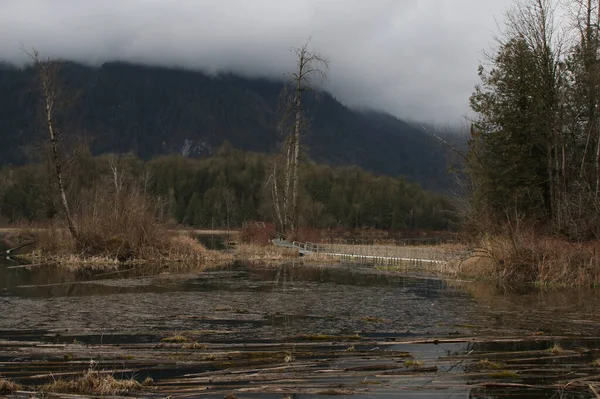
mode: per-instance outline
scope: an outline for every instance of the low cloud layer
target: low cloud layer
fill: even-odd
[[[19,64],[27,61],[21,46],[38,48],[42,54],[94,64],[115,60],[183,67],[211,72],[230,71],[251,76],[278,77],[294,68],[295,59],[289,47],[299,46],[312,36],[311,46],[330,60],[327,89],[347,105],[379,109],[404,118],[440,123],[457,123],[468,111],[468,97],[477,81],[477,66],[492,41],[491,36],[511,0],[183,0],[1,0],[0,5],[0,59]]]

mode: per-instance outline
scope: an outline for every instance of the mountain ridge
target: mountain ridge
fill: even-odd
[[[271,153],[277,150],[282,138],[278,128],[279,121],[278,102],[283,83],[276,80],[243,77],[229,73],[214,75],[176,68],[154,67],[113,61],[97,67],[68,62],[63,65],[61,79],[66,91],[79,93],[73,105],[61,117],[66,131],[91,137],[90,147],[94,154],[113,152],[131,152],[143,158],[175,153],[191,157],[204,157],[226,140],[239,149]],[[402,175],[426,188],[440,191],[453,187],[446,170],[450,153],[432,137],[418,128],[391,115],[371,110],[356,111],[342,104],[327,92],[319,92],[319,99],[310,94],[305,101],[311,125],[305,136],[306,154],[315,161],[336,165],[355,165],[377,174],[397,176]],[[36,122],[37,104],[33,71],[30,67],[20,68],[0,64],[0,165],[25,163],[30,160],[25,149],[33,142],[44,137],[43,126]]]

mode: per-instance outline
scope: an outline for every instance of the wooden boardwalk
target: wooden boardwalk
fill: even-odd
[[[297,249],[301,255],[314,255],[338,258],[342,261],[361,263],[371,263],[388,265],[413,264],[445,264],[451,259],[461,254],[432,247],[381,246],[377,245],[355,245],[333,244],[321,244],[306,242],[291,242],[284,240],[277,239],[272,242],[280,247]]]

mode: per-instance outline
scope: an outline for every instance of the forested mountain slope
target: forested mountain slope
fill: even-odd
[[[176,153],[190,157],[204,157],[227,140],[236,148],[264,152],[275,152],[282,137],[278,130],[280,82],[245,78],[228,74],[213,76],[191,71],[117,63],[108,63],[96,68],[67,62],[62,71],[63,84],[67,92],[76,94],[68,111],[63,117],[65,133],[87,137],[94,154],[110,152],[131,152],[145,159],[160,155]],[[402,175],[428,189],[443,190],[452,186],[452,180],[447,173],[448,151],[440,146],[436,140],[417,128],[387,114],[355,111],[344,106],[326,92],[307,100],[311,127],[305,137],[306,154],[315,161],[338,165],[356,165],[376,174]],[[32,69],[18,69],[3,64],[0,68],[0,165],[25,163],[31,159],[31,148],[44,134],[39,119],[34,75]]]

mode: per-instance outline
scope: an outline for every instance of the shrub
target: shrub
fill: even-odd
[[[532,231],[526,231],[513,234],[498,234],[483,238],[469,261],[474,270],[479,263],[483,267],[487,264],[486,270],[491,273],[491,277],[497,280],[514,283],[535,283],[547,286],[588,286],[600,283],[600,241],[574,243],[558,238],[539,234]]]

